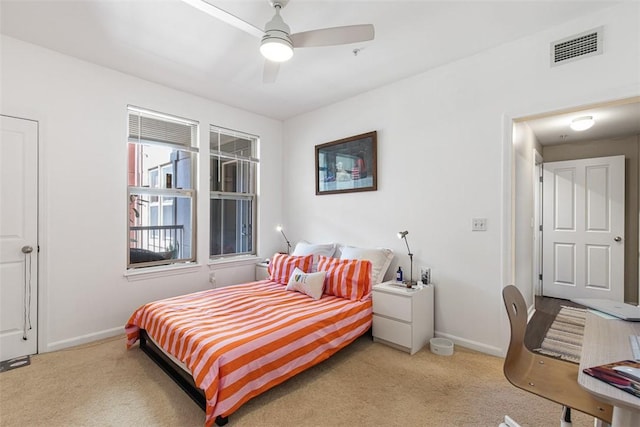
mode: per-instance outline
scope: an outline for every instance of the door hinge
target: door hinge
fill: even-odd
[[[539,280],[542,280],[543,279],[542,274],[539,274]]]
[[[543,225],[539,225],[539,231],[543,231]]]
[[[540,176],[539,178],[539,182],[541,182],[542,184],[543,180],[543,176]]]

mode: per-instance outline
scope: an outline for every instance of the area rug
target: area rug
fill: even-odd
[[[557,315],[542,341],[541,347],[535,350],[540,353],[575,363],[579,363],[586,315],[586,310],[579,308],[563,306]]]

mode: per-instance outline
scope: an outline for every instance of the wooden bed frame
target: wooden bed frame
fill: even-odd
[[[187,394],[203,411],[206,410],[206,398],[203,390],[197,387],[191,375],[177,365],[161,350],[157,346],[149,337],[145,329],[140,329],[139,341],[141,350],[178,384]],[[228,417],[218,416],[215,421],[217,426],[224,426],[228,421]]]

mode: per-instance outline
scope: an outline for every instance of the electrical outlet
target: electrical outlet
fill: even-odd
[[[487,229],[487,219],[485,218],[473,218],[472,221],[472,231],[486,231]]]
[[[214,272],[210,272],[209,275],[209,283],[213,286],[215,286],[216,282],[215,274]]]
[[[431,282],[431,269],[427,267],[421,267],[420,270],[420,281],[424,284],[430,284]]]

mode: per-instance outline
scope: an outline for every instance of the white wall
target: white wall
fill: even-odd
[[[258,226],[269,230],[261,235],[258,244],[261,255],[274,253],[281,243],[272,227],[281,220],[282,208],[281,185],[282,123],[164,87],[4,36],[2,41],[1,81],[2,95],[0,113],[39,121],[41,202],[39,302],[40,306],[39,351],[44,352],[123,332],[123,326],[136,307],[151,300],[208,288],[209,270],[214,270],[218,286],[253,279],[255,261],[243,266],[208,266],[208,150],[208,124],[215,124],[261,136],[260,203]],[[198,226],[198,267],[172,275],[164,274],[130,280],[125,277],[127,238],[126,168],[127,162],[126,125],[128,104],[200,121],[200,182],[204,187],[197,200]]]
[[[513,147],[514,187],[513,185],[514,217],[513,241],[514,253],[514,283],[520,290],[524,297],[528,308],[534,305],[534,290],[535,284],[533,280],[534,262],[534,231],[533,227],[535,210],[534,203],[534,169],[535,163],[534,150],[540,146],[532,131],[526,123],[517,123],[514,126]]]
[[[409,261],[402,243],[395,237],[398,230],[407,229],[415,266],[430,266],[436,287],[435,329],[437,335],[449,337],[460,344],[493,354],[504,354],[507,342],[507,322],[501,298],[502,287],[513,280],[511,205],[513,153],[511,119],[573,106],[636,95],[640,92],[639,5],[627,3],[508,44],[286,121],[284,127],[284,192],[285,220],[292,240],[332,241],[365,246],[387,246],[395,250],[397,261],[407,270]],[[314,145],[365,132],[378,130],[378,192],[315,196]],[[553,41],[600,26],[604,25],[605,54],[551,68],[549,64],[549,45]],[[487,232],[471,232],[471,219],[475,217],[488,218]]]

